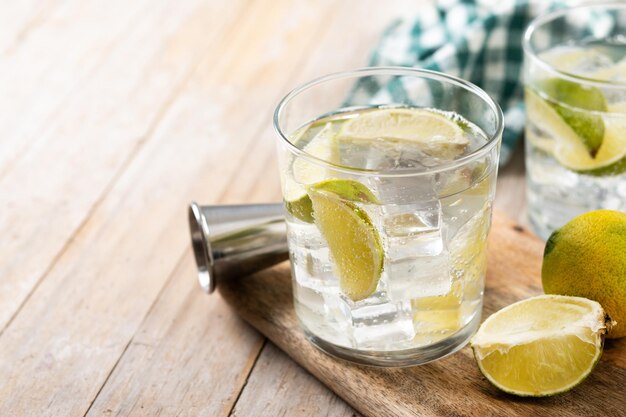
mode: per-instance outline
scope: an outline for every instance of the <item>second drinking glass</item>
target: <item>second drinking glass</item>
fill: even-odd
[[[626,37],[626,4],[615,2],[606,4],[598,3],[557,11],[537,18],[527,29],[524,40],[525,62],[525,98],[527,112],[526,135],[526,162],[528,207],[530,220],[536,232],[545,239],[554,231],[576,216],[588,211],[600,209],[626,210]]]

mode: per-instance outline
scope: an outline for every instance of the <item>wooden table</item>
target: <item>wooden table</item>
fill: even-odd
[[[205,296],[197,286],[186,221],[186,204],[193,199],[205,203],[242,203],[280,200],[271,121],[274,104],[288,89],[315,76],[365,65],[369,50],[391,19],[416,10],[412,1],[198,0],[107,0],[24,0],[0,4],[0,234],[0,416],[116,416],[120,415],[233,416],[348,416],[355,412],[241,320],[225,304],[219,295]],[[497,206],[517,218],[524,219],[523,161],[517,159],[500,172]]]

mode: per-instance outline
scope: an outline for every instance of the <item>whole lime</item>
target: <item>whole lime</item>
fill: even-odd
[[[545,293],[584,297],[599,302],[607,313],[616,323],[610,330],[606,337],[615,338],[626,336],[626,213],[609,210],[598,210],[579,215],[560,229],[554,231],[547,241],[544,253],[542,271],[542,282]]]

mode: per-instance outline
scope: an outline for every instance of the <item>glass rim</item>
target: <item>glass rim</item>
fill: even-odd
[[[531,45],[531,38],[538,28],[563,16],[569,13],[585,9],[622,9],[626,10],[626,2],[620,1],[607,1],[596,3],[588,3],[572,7],[565,8],[541,14],[533,19],[525,30],[522,40],[522,47],[526,55],[545,70],[553,73],[567,80],[591,86],[604,88],[617,89],[626,89],[626,82],[606,80],[591,78],[560,70],[556,68],[551,64],[539,57],[536,51]]]
[[[400,66],[373,66],[359,68],[352,70],[336,72],[315,78],[294,88],[280,100],[274,112],[273,119],[273,126],[279,137],[297,157],[301,157],[309,162],[342,172],[367,176],[388,177],[414,177],[429,175],[450,170],[468,164],[490,152],[501,140],[504,126],[502,110],[496,101],[491,98],[485,91],[473,84],[458,77],[436,71]],[[484,144],[463,157],[450,161],[446,161],[434,167],[422,168],[405,168],[393,170],[376,170],[344,166],[330,162],[312,155],[293,144],[283,130],[280,124],[280,117],[283,111],[290,101],[301,93],[319,84],[339,79],[364,77],[369,75],[380,75],[413,76],[447,82],[467,90],[474,94],[488,104],[496,119],[496,129],[492,135],[487,135],[488,139]]]

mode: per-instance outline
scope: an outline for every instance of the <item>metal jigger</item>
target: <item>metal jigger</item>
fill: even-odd
[[[198,279],[203,290],[208,293],[212,293],[219,282],[237,276],[248,275],[288,259],[288,250],[282,204],[220,205],[201,206],[194,202],[189,205],[189,224],[193,251],[198,269]]]

